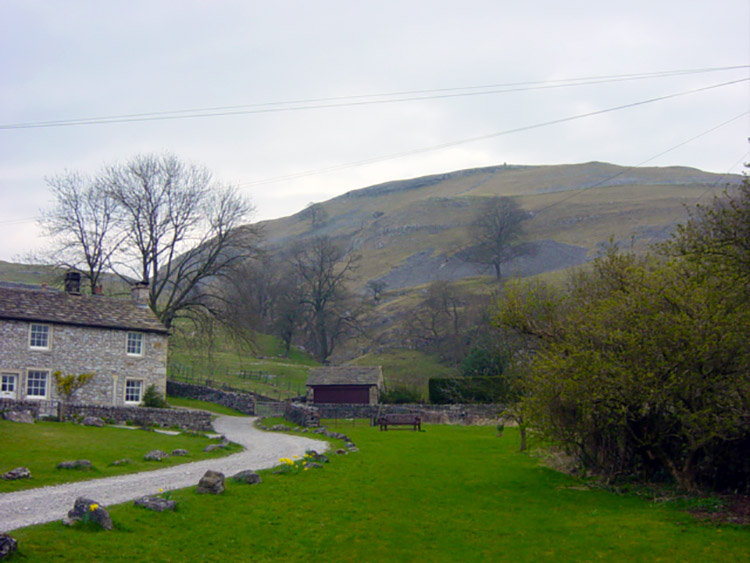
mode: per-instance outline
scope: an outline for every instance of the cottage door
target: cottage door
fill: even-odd
[[[5,398],[16,399],[17,379],[17,374],[13,373],[2,373],[0,376],[0,398]]]

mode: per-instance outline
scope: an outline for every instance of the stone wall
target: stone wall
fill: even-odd
[[[71,404],[65,406],[66,421],[76,417],[94,416],[109,421],[120,424],[130,423],[147,426],[154,425],[165,427],[177,426],[182,429],[201,431],[212,431],[211,413],[205,411],[182,409],[162,409],[131,406],[111,406]],[[58,401],[17,401],[9,399],[0,399],[0,412],[11,410],[16,411],[28,411],[37,419],[46,416],[57,416]]]
[[[170,380],[167,383],[167,395],[177,397],[213,402],[249,415],[256,415],[256,400],[253,394],[249,393],[244,393],[230,392],[205,386]]]
[[[17,401],[12,399],[0,398],[0,413],[7,411],[27,411],[31,413],[34,418],[40,418],[40,411],[41,403],[38,401]]]
[[[141,356],[128,355],[126,350],[127,330],[46,324],[51,327],[49,349],[33,349],[29,347],[30,322],[1,320],[0,325],[0,340],[3,344],[3,352],[0,361],[0,371],[16,374],[16,400],[26,400],[28,371],[47,371],[46,395],[43,399],[54,400],[59,398],[53,382],[52,373],[59,370],[65,375],[87,373],[95,373],[95,378],[73,395],[73,402],[113,406],[125,405],[125,390],[126,380],[142,380],[142,391],[152,384],[164,395],[166,387],[167,335],[143,332],[143,352]]]
[[[294,423],[298,426],[307,427],[316,427],[320,426],[319,410],[314,406],[301,403],[287,403],[285,409],[284,414],[284,418],[289,421]]]
[[[351,404],[308,404],[289,409],[289,417],[284,417],[300,425],[304,425],[305,417],[311,416],[302,411],[301,407],[317,409],[318,419],[368,418],[373,419],[380,415],[391,413],[414,413],[420,415],[423,423],[448,424],[465,424],[469,425],[492,424],[497,423],[497,416],[502,407],[501,405],[472,404],[468,405],[440,405],[418,404],[397,405],[393,404],[373,405]]]
[[[67,417],[78,416],[93,416],[122,424],[129,422],[141,426],[148,426],[155,425],[163,427],[177,426],[182,429],[201,431],[212,431],[211,419],[212,414],[206,411],[182,409],[165,409],[141,407],[132,407],[122,406],[118,407],[90,405],[72,405],[66,407]]]

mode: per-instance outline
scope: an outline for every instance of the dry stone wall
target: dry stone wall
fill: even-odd
[[[230,392],[205,386],[170,380],[167,383],[167,394],[171,396],[213,402],[249,415],[256,415],[256,399],[252,393],[244,393]]]
[[[205,411],[182,409],[163,409],[131,406],[71,405],[65,406],[66,419],[69,420],[89,416],[97,417],[109,422],[121,424],[130,423],[146,426],[178,427],[182,429],[200,431],[212,431],[211,418],[211,413]],[[7,411],[28,411],[36,420],[45,416],[57,416],[59,401],[17,401],[9,399],[0,399],[0,413]]]
[[[484,404],[456,405],[438,405],[414,404],[394,405],[390,404],[376,405],[352,404],[310,404],[293,403],[286,409],[285,418],[299,425],[310,426],[307,422],[316,420],[312,408],[317,415],[317,421],[322,419],[363,418],[375,419],[378,415],[397,413],[410,413],[419,414],[423,423],[446,424],[465,424],[469,425],[492,424],[496,423],[498,414],[502,409],[502,405]]]

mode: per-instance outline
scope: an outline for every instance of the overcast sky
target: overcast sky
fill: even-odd
[[[548,164],[603,161],[624,165],[684,165],[721,173],[741,171],[748,152],[750,90],[748,80],[750,12],[748,0],[706,0],[602,2],[430,0],[330,1],[74,1],[0,0],[0,260],[14,260],[44,243],[34,220],[50,202],[45,177],[71,170],[89,174],[140,153],[170,151],[184,159],[206,165],[222,182],[238,185],[256,205],[256,221],[283,216],[350,190],[391,180],[494,164]],[[91,118],[95,124],[40,126],[30,124]],[[543,124],[609,109],[613,111],[548,125]],[[125,122],[109,117],[154,114]],[[201,117],[175,118],[183,109]]]

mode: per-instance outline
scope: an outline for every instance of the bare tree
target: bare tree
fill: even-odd
[[[310,219],[312,228],[324,226],[328,219],[328,214],[322,204],[313,202],[310,202],[306,207],[304,211],[303,216]]]
[[[112,258],[119,249],[124,237],[117,223],[116,211],[117,205],[100,180],[93,180],[73,172],[66,173],[45,179],[55,200],[54,208],[43,212],[39,221],[46,234],[53,239],[53,252],[45,260],[67,269],[75,269],[80,271],[89,283],[91,293],[95,292]]]
[[[521,232],[521,222],[529,216],[518,205],[514,200],[506,197],[491,197],[487,202],[482,204],[482,209],[476,217],[471,227],[472,237],[476,245],[475,254],[475,259],[480,263],[492,265],[495,271],[496,279],[501,279],[502,272],[501,267],[502,263],[512,257],[512,249]]]
[[[455,364],[462,358],[465,346],[464,342],[467,331],[471,326],[467,300],[458,291],[454,285],[446,281],[435,281],[427,289],[425,299],[411,311],[407,324],[407,331],[413,344],[417,348],[437,353],[442,360]]]
[[[320,236],[301,243],[292,250],[290,262],[298,280],[300,293],[299,300],[306,313],[311,346],[314,354],[319,361],[324,362],[329,358],[339,340],[356,323],[357,311],[347,290],[346,285],[356,267],[359,256],[334,243],[329,237]]]
[[[137,156],[124,164],[110,167],[103,178],[107,188],[119,207],[121,223],[126,237],[123,247],[126,253],[117,266],[118,272],[125,268],[150,284],[149,305],[168,328],[181,316],[190,316],[192,312],[212,310],[211,300],[206,296],[217,297],[211,290],[211,284],[227,274],[256,252],[260,234],[256,228],[241,225],[253,208],[235,189],[215,184],[207,168],[184,163],[172,154]]]

